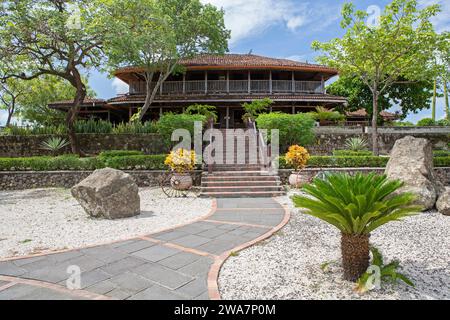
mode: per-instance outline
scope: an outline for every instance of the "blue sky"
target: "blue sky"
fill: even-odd
[[[340,15],[340,9],[344,3],[349,1],[341,0],[316,0],[312,1],[298,0],[202,0],[202,2],[208,2],[224,9],[226,26],[231,30],[232,36],[229,45],[230,52],[237,53],[247,53],[251,50],[255,54],[303,61],[314,62],[314,58],[317,54],[311,48],[312,40],[326,41],[342,35],[344,31],[339,27]],[[100,98],[110,98],[127,90],[126,86],[117,79],[108,79],[107,75],[94,71],[90,75],[89,83]],[[433,21],[437,31],[450,30],[450,0],[418,0],[421,6],[437,3],[441,4],[443,11]],[[370,6],[376,5],[382,9],[390,0],[358,0],[354,2],[358,9],[366,10]],[[408,116],[407,120],[415,122],[422,118],[431,116],[431,110],[424,110],[416,114],[412,114]],[[444,103],[441,97],[437,104],[437,118],[444,118]],[[4,114],[0,113],[0,124],[4,119]]]

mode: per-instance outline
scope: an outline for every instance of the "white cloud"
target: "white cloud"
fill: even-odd
[[[276,26],[283,26],[293,32],[297,32],[300,28],[314,23],[316,26],[325,27],[335,20],[334,15],[338,16],[339,12],[334,12],[328,8],[307,2],[300,2],[292,0],[201,0],[205,3],[211,3],[219,8],[223,8],[225,12],[225,23],[227,28],[231,30],[231,35],[230,44],[232,45],[239,41],[262,33],[271,27]],[[328,14],[328,18],[324,16]]]
[[[419,0],[419,5],[421,8],[432,5],[437,4],[441,5],[441,12],[440,12],[434,17],[431,20],[437,32],[450,31],[450,1],[448,0]]]
[[[0,110],[0,126],[4,126],[6,122],[7,118],[7,114],[6,110]]]
[[[129,88],[128,84],[117,78],[114,78],[111,84],[117,95],[118,94],[124,94],[128,93],[129,89]]]

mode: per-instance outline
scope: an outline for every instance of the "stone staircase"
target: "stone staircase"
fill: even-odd
[[[259,158],[259,147],[255,150],[250,151],[248,146],[242,146],[238,145],[234,149],[225,147],[223,154],[225,164],[214,164],[211,173],[206,170],[202,173],[201,196],[206,197],[224,198],[231,197],[269,197],[280,196],[285,194],[282,184],[278,175],[271,174],[268,170],[264,168]],[[238,157],[238,152],[245,153],[245,163],[239,163]],[[231,159],[234,158],[233,163],[226,163],[225,159]],[[226,135],[226,131],[222,131],[225,141]]]

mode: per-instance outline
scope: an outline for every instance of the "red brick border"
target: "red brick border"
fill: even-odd
[[[288,222],[290,218],[290,210],[284,205],[274,198],[271,198],[275,201],[281,205],[284,210],[284,216],[282,221],[278,225],[274,227],[266,233],[248,242],[242,244],[222,254],[218,257],[215,260],[209,271],[207,281],[209,298],[212,300],[220,300],[221,298],[219,289],[218,284],[218,279],[220,270],[225,261],[228,259],[232,252],[237,252],[249,247],[257,243],[270,237],[275,233],[284,227]]]

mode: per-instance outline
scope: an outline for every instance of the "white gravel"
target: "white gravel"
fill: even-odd
[[[208,214],[212,206],[212,200],[192,197],[182,198],[169,198],[158,188],[142,188],[140,192],[142,213],[138,216],[132,218],[113,220],[93,219],[88,216],[67,189],[37,189],[21,191],[0,191],[0,257],[6,257],[23,255],[61,249],[74,248],[90,245],[100,244],[156,232],[192,221]]]
[[[408,276],[415,284],[415,289],[402,283],[395,285],[387,284],[383,282],[380,289],[360,295],[354,291],[355,284],[343,280],[340,258],[340,231],[318,219],[304,214],[297,209],[291,209],[292,215],[290,222],[275,236],[258,245],[251,247],[228,259],[220,272],[219,287],[223,299],[450,299],[450,217],[434,212],[426,212],[406,219],[402,222],[395,222],[385,225],[371,234],[371,243],[381,250],[386,263],[397,258],[402,268],[401,272]],[[292,208],[292,203],[287,196],[278,199]],[[327,271],[322,270],[321,265],[327,262],[333,262]]]

